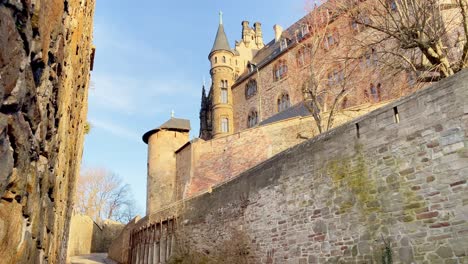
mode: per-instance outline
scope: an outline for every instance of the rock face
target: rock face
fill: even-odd
[[[86,121],[89,74],[93,56],[92,37],[92,25],[95,0],[0,0],[0,258],[2,263],[65,263],[69,224],[72,211],[72,199],[82,154],[84,127]]]

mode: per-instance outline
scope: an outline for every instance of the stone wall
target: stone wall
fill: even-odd
[[[235,134],[207,141],[198,139],[187,145],[176,153],[177,176],[176,185],[176,200],[188,198],[198,193],[236,176],[273,156],[318,134],[313,117],[297,117],[248,129]],[[378,104],[366,104],[340,112],[335,115],[335,127],[351,119],[369,112],[387,103],[383,102]]]
[[[0,7],[0,198],[0,258],[3,263],[65,263],[69,221],[72,211],[76,176],[79,170],[83,147],[83,138],[87,109],[87,99],[89,76],[93,56],[92,39],[92,27],[94,7],[94,0],[48,0],[22,1],[0,0]]]
[[[388,242],[393,255],[394,263],[468,263],[468,70],[381,108],[342,126],[285,151],[204,194],[174,205],[168,209],[149,216],[137,223],[135,230],[141,230],[155,222],[176,216],[185,235],[191,242],[193,248],[206,253],[212,251],[223,237],[229,237],[229,230],[236,228],[250,237],[249,254],[253,263],[357,263],[381,262],[384,240]]]
[[[126,263],[129,257],[130,240],[130,236],[132,231],[136,224],[140,220],[140,216],[136,216],[133,220],[129,222],[115,239],[109,244],[108,255],[109,258],[119,263]]]
[[[69,238],[68,243],[68,247],[67,258],[79,255],[94,253],[100,253],[107,252],[111,244],[120,234],[124,228],[125,225],[119,222],[109,220],[105,220],[100,223],[96,223],[90,216],[77,214],[72,216],[71,221]]]
[[[67,253],[67,258],[85,254],[89,254],[93,251],[91,250],[93,243],[93,232],[97,226],[91,217],[84,215],[78,215],[80,214],[72,216],[71,220],[68,244]]]

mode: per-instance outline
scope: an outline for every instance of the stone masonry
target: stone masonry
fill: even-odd
[[[183,229],[193,248],[201,252],[210,253],[221,237],[228,238],[231,230],[236,229],[249,236],[249,255],[253,263],[380,263],[384,241],[388,242],[393,254],[394,263],[468,263],[468,70],[454,76],[383,107],[355,120],[289,149],[277,155],[204,194],[175,204],[167,209],[148,216],[138,222],[134,230],[140,232],[163,220],[177,218],[178,229]]]
[[[86,119],[89,73],[92,66],[94,51],[92,44],[92,26],[94,10],[94,0],[0,0],[0,259],[0,263],[65,263],[69,224],[72,211],[76,177],[79,171],[83,145],[84,128]]]

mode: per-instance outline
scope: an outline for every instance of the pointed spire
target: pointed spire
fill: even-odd
[[[222,16],[223,13],[221,11],[219,15],[220,17],[219,25],[218,29],[213,47],[210,53],[221,50],[231,51],[230,45],[224,30]]]

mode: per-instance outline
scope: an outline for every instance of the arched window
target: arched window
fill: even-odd
[[[227,118],[222,118],[221,121],[221,131],[222,133],[226,133],[229,132],[229,119]]]
[[[215,57],[214,60],[215,63],[219,62],[218,61],[217,57]]]
[[[224,55],[222,58],[222,62],[225,63],[226,63],[226,57]]]
[[[310,63],[311,57],[311,46],[309,45],[307,45],[302,47],[297,51],[296,58],[298,66],[303,66],[309,63]]]
[[[248,99],[255,95],[257,92],[257,83],[255,79],[250,79],[246,86],[245,93],[246,99]]]
[[[283,93],[277,100],[277,106],[278,112],[284,111],[286,109],[290,107],[290,102],[289,95],[287,93]]]
[[[252,110],[251,110],[248,116],[248,128],[254,127],[258,122],[258,114],[256,110],[254,109]]]
[[[281,80],[287,76],[288,68],[285,60],[280,60],[274,67],[274,71],[273,73],[275,82],[276,81]]]

